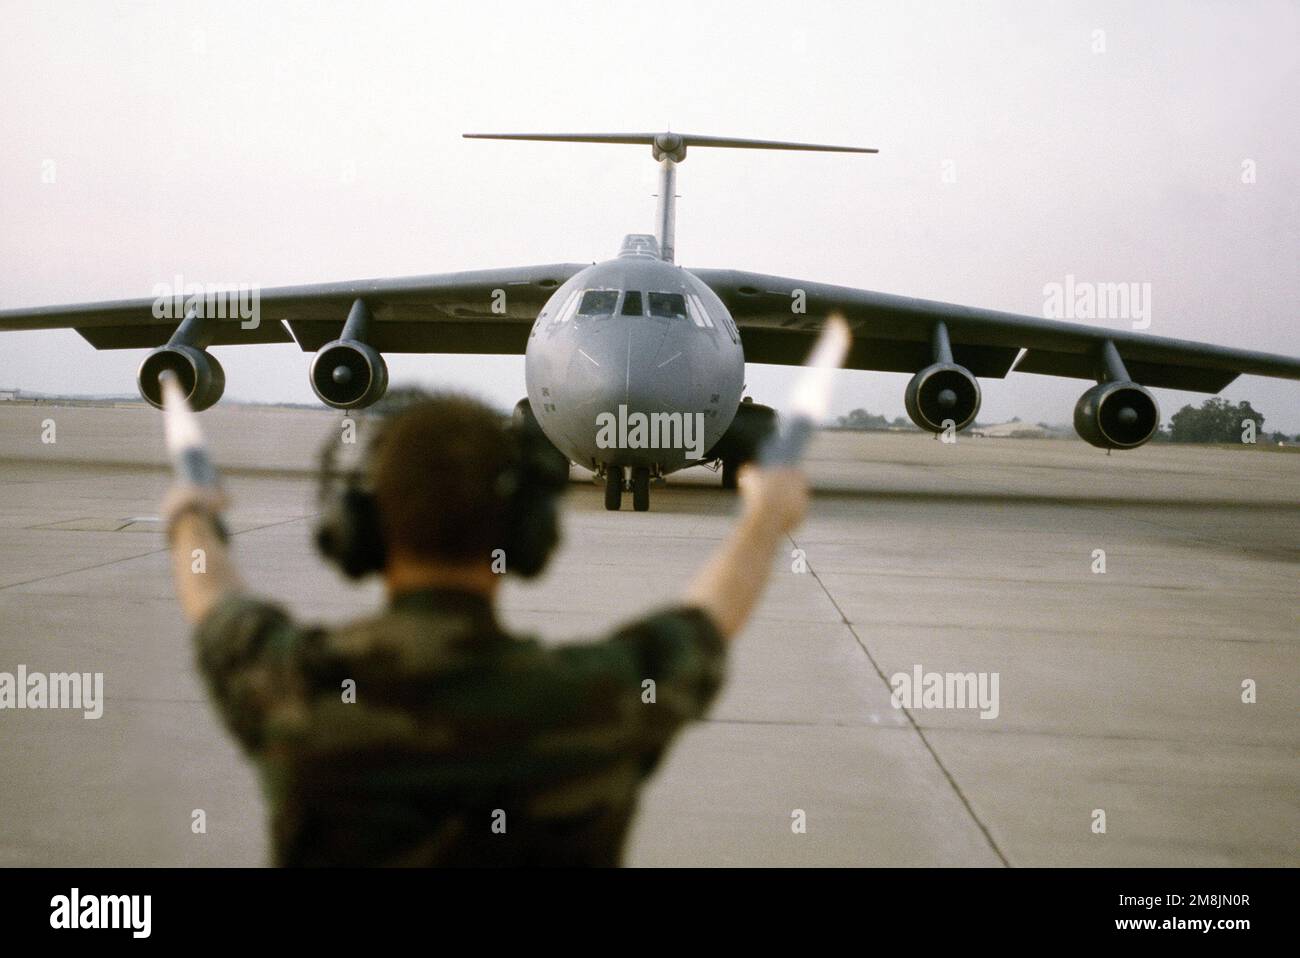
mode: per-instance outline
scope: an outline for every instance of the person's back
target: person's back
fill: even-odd
[[[485,597],[466,592],[429,589],[399,594],[385,612],[332,630],[297,627],[276,605],[240,595],[224,601],[205,619],[197,635],[201,665],[229,726],[259,766],[271,810],[275,861],[285,865],[616,865],[641,783],[683,722],[701,715],[721,684],[724,645],[710,619],[697,609],[677,608],[640,620],[601,642],[550,647],[502,632]]]
[[[337,628],[300,626],[276,604],[249,594],[236,574],[215,517],[225,499],[201,488],[178,487],[165,503],[178,595],[195,631],[199,665],[225,722],[260,770],[271,811],[274,858],[280,865],[617,865],[641,785],[684,722],[702,716],[721,684],[725,642],[742,628],[766,584],[775,547],[802,516],[807,494],[801,474],[789,469],[752,470],[741,479],[746,506],[736,529],[694,580],[679,604],[633,621],[600,642],[551,646],[504,633],[493,609],[504,567],[528,576],[540,571],[558,539],[556,498],[567,482],[567,463],[557,469],[536,434],[504,427],[491,409],[457,396],[418,401],[386,421],[365,465],[330,502],[316,540],[323,553],[352,578],[381,573],[389,596],[385,611]],[[206,558],[200,570],[191,560],[198,549]]]

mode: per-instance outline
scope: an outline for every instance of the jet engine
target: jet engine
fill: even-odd
[[[964,428],[973,421],[980,407],[981,393],[978,381],[970,371],[963,367],[950,362],[937,362],[917,372],[906,386],[905,407],[910,418],[919,428],[935,433],[944,432],[946,421],[952,421],[956,430]]]
[[[1154,397],[1144,387],[1129,381],[1113,381],[1099,384],[1086,391],[1077,402],[1074,411],[1074,426],[1079,436],[1092,445],[1100,448],[1131,449],[1146,443],[1155,433],[1160,423],[1160,413]]]
[[[318,352],[311,365],[310,380],[313,391],[323,403],[334,408],[347,409],[367,407],[378,401],[385,394],[388,384],[388,373],[386,363],[378,350],[360,341],[349,339],[340,339],[327,344]]]
[[[219,401],[225,389],[225,373],[219,362],[209,353],[193,346],[177,344],[159,347],[148,354],[138,369],[138,388],[143,398],[154,407],[162,409],[162,395],[159,377],[162,372],[170,370],[176,373],[188,401],[196,412],[208,409]]]

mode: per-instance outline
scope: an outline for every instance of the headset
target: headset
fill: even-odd
[[[568,461],[548,440],[529,409],[518,409],[505,431],[510,450],[505,467],[494,477],[484,477],[499,499],[503,514],[503,548],[508,570],[530,579],[542,572],[560,539],[558,501],[568,484]],[[381,416],[380,426],[367,445],[365,460],[350,470],[337,470],[335,460],[340,441],[332,434],[321,447],[319,497],[322,512],[313,537],[318,551],[352,580],[383,570],[387,556],[378,504],[368,479],[368,467],[383,439],[386,424],[408,406],[437,398],[416,389],[392,392],[374,412]]]

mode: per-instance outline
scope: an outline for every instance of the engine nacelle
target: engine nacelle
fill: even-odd
[[[1143,445],[1155,434],[1161,420],[1157,403],[1149,391],[1134,382],[1114,381],[1100,384],[1086,391],[1077,402],[1074,411],[1074,427],[1082,439],[1099,448],[1128,449]]]
[[[388,384],[387,366],[381,354],[371,346],[358,341],[340,339],[327,344],[318,352],[312,363],[310,371],[310,383],[314,392],[323,403],[334,408],[347,409],[367,407],[378,401],[385,394]]]
[[[950,363],[936,363],[917,372],[907,385],[905,396],[905,408],[912,421],[921,429],[936,433],[944,432],[946,421],[952,421],[956,430],[963,429],[975,419],[981,404],[981,389],[975,376],[964,367]]]
[[[555,475],[566,480],[569,474],[570,459],[558,449],[545,433],[534,413],[528,398],[524,397],[517,402],[512,413],[512,423],[515,428],[532,433],[533,442],[531,446],[540,459],[544,457],[545,462],[541,464],[542,468],[550,471]]]
[[[196,411],[202,411],[216,404],[224,393],[225,377],[223,367],[211,354],[195,347],[184,345],[168,345],[157,348],[147,355],[139,367],[137,378],[140,395],[154,407],[161,409],[163,404],[159,375],[168,370],[175,372],[190,405]]]

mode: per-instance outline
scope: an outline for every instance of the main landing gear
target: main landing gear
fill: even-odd
[[[648,511],[650,494],[650,470],[646,467],[633,467],[630,471],[630,484],[634,510],[640,512]],[[620,510],[624,485],[624,467],[608,466],[605,478],[605,509],[611,511]]]
[[[745,461],[732,458],[725,458],[722,460],[721,487],[725,490],[734,490],[738,488],[738,473]]]
[[[747,396],[741,403],[731,424],[719,441],[705,455],[705,460],[719,460],[721,464],[721,484],[723,489],[732,490],[738,488],[738,473],[745,464],[755,460],[764,442],[777,431],[777,413],[770,407],[755,403]]]

